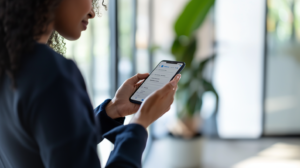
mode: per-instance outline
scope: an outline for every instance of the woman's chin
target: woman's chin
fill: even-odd
[[[67,33],[60,31],[57,30],[57,31],[61,36],[70,41],[74,41],[79,39],[81,36],[81,29],[80,31],[76,31],[70,32],[72,31],[67,31]]]
[[[64,38],[70,41],[73,41],[78,40],[81,36],[81,32],[76,34],[65,36],[63,36]]]

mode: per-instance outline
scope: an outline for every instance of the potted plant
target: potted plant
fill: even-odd
[[[172,46],[171,51],[177,61],[182,61],[186,63],[186,67],[182,72],[182,77],[178,85],[178,89],[176,95],[176,99],[178,115],[178,122],[170,128],[171,138],[169,138],[170,163],[170,167],[196,167],[200,165],[201,151],[201,133],[199,132],[200,116],[200,110],[203,103],[202,97],[204,93],[208,92],[208,91],[214,94],[216,99],[216,107],[218,103],[218,95],[211,82],[204,78],[203,72],[208,62],[214,59],[216,55],[213,55],[202,61],[196,61],[195,56],[197,48],[197,44],[198,40],[196,36],[197,31],[203,22],[211,8],[214,4],[215,0],[190,0],[181,13],[175,23],[174,28],[176,35]]]

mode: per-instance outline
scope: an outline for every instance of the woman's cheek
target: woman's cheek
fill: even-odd
[[[84,29],[82,22],[85,19],[92,8],[92,0],[63,0],[61,4],[59,6],[57,12],[56,10],[55,25],[55,30],[61,35],[65,38],[69,40],[77,40],[81,35],[81,31],[85,30]]]
[[[89,13],[92,8],[92,0],[75,0],[80,2],[76,3],[78,4],[78,11],[82,11],[81,12],[79,12],[83,14],[83,18],[84,17]]]

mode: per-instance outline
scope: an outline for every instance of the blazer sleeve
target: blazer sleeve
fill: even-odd
[[[98,127],[98,143],[99,143],[103,140],[103,136],[102,135],[115,128],[116,127],[120,126],[124,124],[125,117],[114,119],[110,118],[107,114],[105,110],[106,105],[112,100],[110,99],[108,99],[106,100],[96,108],[94,110],[96,120]]]
[[[110,131],[105,134],[104,133],[104,138],[106,138],[110,141],[115,144],[113,151],[111,153],[107,163],[105,167],[108,168],[141,168],[142,166],[142,155],[146,145],[147,139],[148,134],[144,127],[138,124],[129,124],[129,125],[117,127]]]

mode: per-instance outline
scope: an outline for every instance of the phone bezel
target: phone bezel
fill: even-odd
[[[162,61],[157,64],[157,65],[152,71],[149,75],[143,82],[133,93],[129,98],[129,101],[136,104],[142,104],[142,101],[132,100],[131,98],[136,92],[143,84],[153,72],[158,66],[160,64],[163,62],[171,63],[172,64],[176,64],[180,63],[184,64],[182,65],[171,79],[170,81],[178,74],[183,70],[185,66],[185,62],[175,61],[166,60],[162,60]]]

